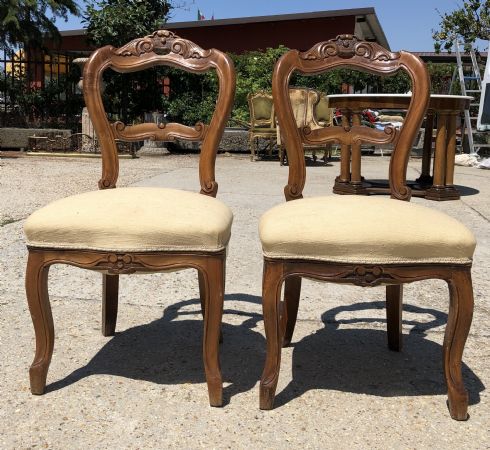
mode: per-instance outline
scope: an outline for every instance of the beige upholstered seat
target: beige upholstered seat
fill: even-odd
[[[326,196],[297,200],[278,205],[265,213],[260,222],[260,236],[265,256],[275,258],[328,261],[333,262],[379,264],[414,263],[450,263],[463,264],[471,262],[476,243],[473,234],[460,222],[436,210],[418,205],[385,198],[373,197]],[[388,209],[391,214],[385,214]]]
[[[196,193],[170,189],[156,188],[134,187],[89,192],[61,199],[50,204],[32,214],[25,224],[25,231],[28,245],[33,247],[120,251],[164,251],[181,250],[204,251],[220,251],[225,248],[230,237],[232,218],[232,211],[217,199]]]

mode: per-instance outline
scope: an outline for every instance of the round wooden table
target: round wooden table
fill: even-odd
[[[460,195],[454,184],[454,164],[456,145],[456,119],[461,112],[468,108],[473,97],[452,95],[431,95],[426,117],[426,122],[422,160],[421,176],[416,180],[416,184],[412,186],[413,195],[424,197],[431,200],[448,200],[459,199]],[[353,117],[358,122],[363,109],[407,110],[411,99],[411,94],[340,94],[328,96],[330,108],[340,108],[344,127],[348,125]],[[340,174],[336,180],[333,191],[340,194],[365,194],[373,192],[389,192],[389,188],[377,186],[363,180],[361,173],[361,143],[354,145],[341,147],[341,167]],[[432,137],[435,117],[437,117],[437,128],[434,155],[433,174],[430,173],[432,146]]]

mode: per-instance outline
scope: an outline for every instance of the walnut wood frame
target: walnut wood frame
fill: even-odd
[[[115,188],[118,175],[118,158],[115,139],[134,140],[148,139],[171,140],[176,138],[202,141],[199,168],[201,194],[216,197],[218,186],[215,180],[215,162],[218,146],[231,111],[236,85],[234,65],[227,55],[215,49],[205,50],[167,30],[159,30],[148,36],[134,40],[120,48],[106,46],[94,52],[84,68],[84,93],[85,101],[100,143],[102,156],[102,177],[99,182],[100,189]],[[117,316],[119,275],[137,272],[157,272],[173,269],[195,268],[198,272],[201,305],[204,318],[203,357],[210,404],[214,406],[222,406],[222,382],[219,360],[219,345],[224,293],[226,251],[210,252],[119,252],[28,247],[29,252],[26,275],[26,293],[36,335],[36,352],[30,371],[31,393],[44,394],[47,374],[53,351],[54,339],[54,328],[48,293],[48,273],[50,265],[62,263],[101,272],[103,277],[102,320],[102,335],[114,336]],[[198,123],[195,128],[173,123],[161,125],[147,123],[133,126],[126,126],[119,122],[109,124],[101,98],[100,87],[103,72],[108,68],[125,73],[145,69],[157,65],[167,65],[195,73],[216,69],[219,82],[219,92],[215,111],[209,125]]]
[[[388,345],[391,350],[400,351],[402,343],[402,284],[433,278],[448,282],[450,298],[449,312],[443,347],[444,372],[448,390],[448,403],[451,417],[457,420],[467,420],[468,395],[463,383],[461,368],[461,360],[473,313],[473,295],[470,264],[360,264],[324,262],[301,259],[280,259],[265,257],[264,262],[263,287],[263,308],[267,345],[267,356],[260,384],[260,409],[272,409],[280,368],[281,348],[291,342],[297,315],[301,288],[301,278],[306,277],[329,282],[354,284],[364,286],[386,285]],[[277,115],[283,134],[289,158],[289,180],[284,190],[287,201],[301,198],[306,176],[302,143],[307,140],[339,142],[343,145],[358,145],[365,134],[358,123],[311,132],[307,129],[300,130],[296,128],[292,110],[289,104],[288,85],[291,74],[296,70],[306,74],[315,74],[341,66],[364,70],[380,75],[393,73],[398,70],[405,70],[411,78],[413,94],[404,125],[400,130],[390,164],[389,178],[392,197],[402,200],[409,200],[411,191],[406,185],[405,175],[411,143],[421,124],[429,99],[429,78],[423,62],[417,57],[406,52],[391,53],[374,43],[364,42],[351,35],[342,35],[333,40],[319,43],[306,52],[290,51],[281,57],[276,65],[273,76],[273,92]],[[284,282],[284,298],[281,303],[281,290]],[[380,132],[379,139],[387,138]]]

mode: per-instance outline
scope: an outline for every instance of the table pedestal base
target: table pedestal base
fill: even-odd
[[[340,180],[340,177],[336,177],[335,182],[333,189],[333,193],[337,194],[346,195],[368,195],[368,191],[366,185],[362,182],[358,183],[354,183],[350,181],[344,181]]]
[[[425,198],[429,200],[441,201],[454,200],[460,199],[460,194],[457,189],[453,186],[433,186],[426,190]]]

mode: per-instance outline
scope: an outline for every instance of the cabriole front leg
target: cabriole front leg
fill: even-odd
[[[45,390],[47,374],[52,356],[54,344],[54,327],[48,292],[48,277],[49,267],[46,263],[43,252],[37,252],[29,251],[26,273],[26,292],[28,304],[35,332],[36,346],[35,356],[29,371],[31,392],[38,395],[43,394]]]
[[[451,417],[456,420],[467,420],[468,416],[467,410],[468,406],[468,393],[464,386],[462,375],[462,355],[471,324],[473,311],[473,290],[470,269],[462,271],[454,271],[452,277],[448,282],[450,294],[450,304],[447,324],[444,338],[443,351],[444,371],[448,392],[448,406]]]
[[[203,349],[203,357],[210,404],[212,406],[222,406],[223,400],[223,395],[222,380],[219,357],[219,343],[223,310],[224,292],[225,264],[225,256],[210,258],[206,263],[206,267],[202,274],[202,284],[205,291],[204,326]]]
[[[269,410],[273,408],[274,399],[279,375],[284,331],[282,330],[279,305],[280,301],[283,267],[282,263],[275,263],[264,261],[263,288],[263,293],[262,297],[264,324],[267,344],[266,359],[265,364],[260,383],[260,409]]]

